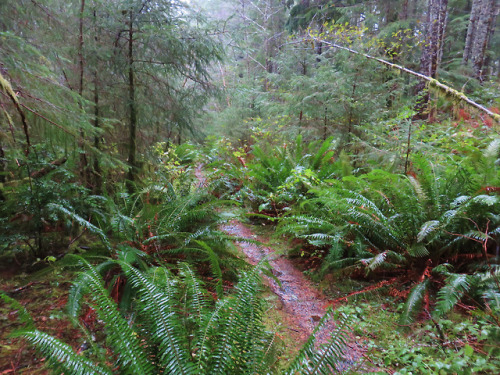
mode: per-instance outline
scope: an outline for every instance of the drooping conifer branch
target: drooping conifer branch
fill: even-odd
[[[392,69],[396,69],[417,77],[427,82],[430,87],[435,87],[459,101],[463,102],[481,112],[486,114],[499,124],[500,124],[500,115],[495,113],[478,103],[469,98],[463,93],[450,87],[435,79],[400,65],[392,63],[383,59],[343,46],[339,45],[335,43],[329,42],[310,33],[309,32],[309,37],[316,42],[320,42],[335,48],[347,51],[353,54],[362,56],[372,60],[376,61],[389,67]]]
[[[4,92],[11,100],[20,116],[22,122],[26,140],[26,146],[25,153],[26,157],[29,154],[31,146],[29,133],[27,121],[24,112],[21,107],[16,94],[13,89],[9,81],[3,77],[3,76],[0,72],[0,90]]]

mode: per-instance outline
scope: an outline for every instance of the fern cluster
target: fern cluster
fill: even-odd
[[[308,190],[317,185],[321,181],[342,175],[343,160],[333,161],[336,145],[334,138],[329,138],[323,141],[304,142],[301,136],[297,136],[294,143],[275,146],[265,144],[261,146],[257,144],[253,145],[246,164],[243,168],[238,168],[238,174],[233,172],[233,181],[239,179],[240,185],[234,193],[236,199],[250,206],[254,213],[261,213],[275,216],[280,215],[287,211],[290,207],[306,198]],[[228,172],[235,171],[234,165],[225,163],[217,166],[226,176]]]
[[[47,359],[50,367],[55,373],[76,374],[225,374],[268,374],[276,372],[278,365],[277,355],[280,345],[276,335],[266,330],[263,322],[264,308],[263,301],[259,296],[261,289],[260,272],[263,264],[243,274],[234,294],[220,298],[215,301],[188,264],[181,264],[175,275],[168,268],[158,267],[142,271],[123,261],[117,261],[135,292],[135,298],[132,310],[119,310],[116,302],[112,299],[100,276],[99,270],[86,262],[83,258],[78,258],[84,269],[71,291],[68,307],[70,315],[77,319],[82,305],[88,303],[95,311],[105,330],[106,343],[92,342],[92,332],[86,332],[90,346],[82,355],[77,354],[70,346],[34,328],[26,313],[22,314],[26,323],[26,328],[18,334],[28,339]],[[342,361],[346,337],[340,326],[327,345],[317,347],[313,335],[290,365],[286,373],[292,374],[301,373],[332,373]],[[23,307],[17,304],[12,306],[23,313]],[[323,320],[320,326],[331,316],[331,311]],[[3,296],[9,303],[10,297]]]
[[[294,212],[281,220],[278,232],[291,234],[327,251],[322,267],[323,272],[339,269],[347,270],[364,269],[367,274],[381,272],[386,276],[397,276],[405,288],[411,288],[403,316],[403,322],[408,322],[427,295],[444,282],[444,286],[438,294],[437,314],[450,310],[466,293],[481,290],[483,295],[476,299],[477,304],[484,306],[483,300],[498,306],[498,300],[489,295],[497,286],[493,283],[473,283],[479,273],[473,275],[477,267],[493,267],[491,276],[494,281],[498,259],[492,258],[492,252],[500,232],[500,198],[481,191],[477,174],[469,174],[466,167],[447,169],[434,167],[429,161],[414,155],[415,174],[406,176],[394,174],[380,170],[374,170],[358,177],[349,176],[339,180],[329,180],[326,184],[310,191],[315,195],[295,208]],[[451,267],[455,273],[443,274],[442,267]],[[473,264],[465,260],[474,260]]]

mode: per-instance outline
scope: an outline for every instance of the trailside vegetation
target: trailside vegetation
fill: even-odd
[[[437,374],[500,373],[500,125],[500,6],[496,0],[228,0],[187,1],[179,0],[21,0],[14,2],[0,1],[0,299],[0,373],[36,370],[70,374],[312,374],[385,372],[402,374],[424,371]],[[245,221],[252,230],[270,239],[270,257],[287,257],[330,297],[326,316],[311,316],[311,329],[296,342],[268,322],[272,314],[293,314],[272,300],[271,282],[286,292],[270,259],[251,266],[242,254],[241,243],[257,245],[260,235],[231,235],[223,229],[234,220]],[[324,333],[334,319],[338,329]]]

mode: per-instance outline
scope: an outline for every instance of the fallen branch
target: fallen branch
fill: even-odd
[[[13,104],[20,116],[23,126],[23,130],[25,134],[26,144],[25,155],[28,156],[30,151],[31,146],[28,127],[26,117],[17,98],[17,96],[8,80],[4,78],[2,74],[0,74],[0,89],[12,100]]]
[[[310,38],[315,41],[320,42],[335,48],[347,51],[353,54],[363,56],[371,60],[374,60],[391,68],[399,70],[419,78],[428,82],[430,87],[436,87],[458,100],[466,103],[472,107],[486,114],[499,124],[500,124],[500,115],[493,112],[476,102],[467,97],[465,94],[446,85],[433,78],[412,70],[400,65],[389,62],[380,58],[339,45],[335,43],[332,43],[313,35],[309,33]]]
[[[63,164],[67,161],[67,157],[63,157],[63,158],[56,160],[52,162],[47,166],[37,171],[32,172],[30,176],[32,177],[30,178],[39,178],[44,176],[54,169],[55,168]]]
[[[41,284],[41,282],[29,282],[29,283],[20,287],[5,292],[6,294],[10,296],[21,292],[27,289],[36,284]]]
[[[398,276],[393,278],[388,280],[384,280],[374,285],[369,286],[359,291],[352,292],[346,295],[347,296],[339,297],[330,303],[334,305],[342,301],[347,301],[348,298],[352,296],[369,292],[376,290],[388,285],[392,285],[399,280]]]

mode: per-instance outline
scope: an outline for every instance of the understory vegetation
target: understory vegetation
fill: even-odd
[[[500,7],[496,0],[303,0],[159,1],[129,0],[21,1],[0,3],[0,373],[113,374],[304,374],[358,373],[399,374],[498,374],[500,370],[500,37],[498,29]],[[284,298],[275,291],[290,293],[272,262],[284,259],[302,272],[326,299],[310,298],[325,315],[310,314],[311,328],[290,327],[294,295]],[[252,262],[243,245],[254,245],[264,259]],[[244,221],[249,234],[226,229]]]

